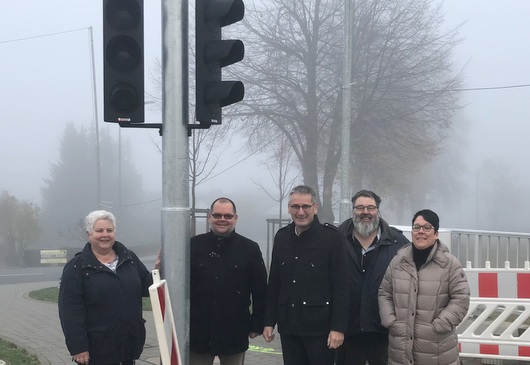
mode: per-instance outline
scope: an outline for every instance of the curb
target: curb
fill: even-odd
[[[37,357],[37,358],[41,365],[51,365],[51,362],[43,355],[31,347],[27,345],[22,344],[6,336],[1,335],[0,338],[5,341],[13,344],[22,349],[26,350],[29,354],[34,356]],[[1,360],[0,361],[0,365],[7,365],[5,361]]]

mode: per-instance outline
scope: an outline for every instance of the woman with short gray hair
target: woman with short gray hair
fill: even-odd
[[[130,251],[121,243],[115,240],[116,226],[116,217],[106,210],[97,210],[88,214],[85,219],[85,223],[88,239],[82,251],[64,266],[59,295],[59,315],[67,346],[72,356],[72,360],[79,364],[102,365],[133,365],[135,360],[139,358],[144,346],[146,333],[142,311],[142,296],[149,296],[148,288],[153,283],[150,273],[134,252]]]

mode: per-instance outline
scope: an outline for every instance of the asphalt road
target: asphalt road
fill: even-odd
[[[56,281],[59,283],[62,274],[63,266],[43,266],[41,267],[7,268],[0,268],[0,285],[48,282]],[[150,271],[154,266],[155,256],[149,256],[145,257],[139,257]]]

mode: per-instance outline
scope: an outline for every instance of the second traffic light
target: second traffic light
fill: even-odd
[[[244,94],[244,84],[240,81],[223,81],[221,68],[233,64],[242,60],[244,56],[244,43],[240,40],[223,40],[221,28],[242,20],[244,16],[244,4],[242,0],[196,0],[196,120],[200,122],[200,128],[209,128],[211,124],[221,124],[222,118],[221,107],[243,100]]]
[[[144,38],[143,15],[143,0],[103,0],[104,63],[104,121],[109,122],[124,124],[144,122]]]

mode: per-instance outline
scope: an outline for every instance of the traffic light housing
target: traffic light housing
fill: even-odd
[[[116,122],[121,124],[140,123],[145,121],[144,98],[144,37],[143,14],[143,0],[103,0],[104,68],[104,121],[109,122]]]
[[[240,40],[223,40],[221,28],[242,20],[244,16],[244,4],[242,0],[196,0],[196,119],[201,124],[192,126],[192,128],[208,128],[213,124],[221,124],[222,120],[221,107],[243,100],[244,94],[244,84],[240,81],[222,81],[222,68],[242,60],[244,56],[244,43]]]

